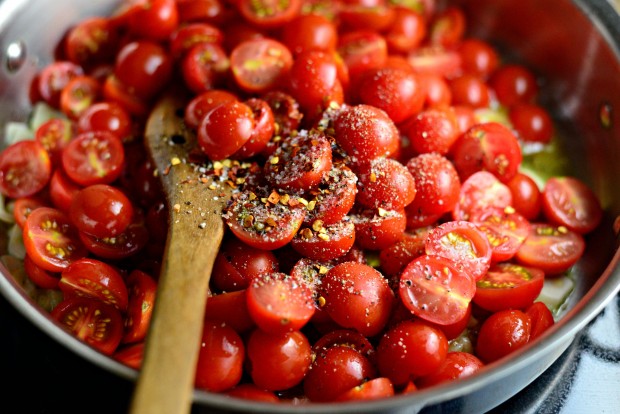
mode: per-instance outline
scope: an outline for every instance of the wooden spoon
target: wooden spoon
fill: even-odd
[[[137,414],[173,413],[178,414],[190,412],[195,372],[201,339],[210,274],[224,233],[224,224],[221,216],[222,210],[230,196],[230,187],[207,181],[197,166],[188,161],[188,154],[196,144],[195,135],[185,127],[182,119],[185,100],[177,95],[169,93],[160,100],[148,118],[145,134],[145,145],[150,152],[162,181],[170,213],[167,243],[158,286],[158,291],[145,349],[144,359],[131,404],[131,412]]]

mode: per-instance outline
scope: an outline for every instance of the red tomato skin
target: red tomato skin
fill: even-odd
[[[48,182],[52,173],[51,161],[47,152],[43,146],[34,140],[26,140],[12,144],[0,153],[0,193],[11,198],[16,198],[32,196],[42,190]]]
[[[99,351],[107,355],[111,355],[117,348],[121,341],[123,329],[123,322],[121,312],[113,306],[92,298],[80,297],[71,297],[64,300],[55,307],[51,312],[51,316],[68,329],[74,336],[90,345]]]
[[[258,27],[264,29],[270,29],[279,28],[296,17],[300,13],[302,6],[302,0],[290,0],[285,2],[281,2],[276,5],[269,1],[265,2],[261,1],[258,2],[250,0],[240,0],[236,2],[238,10],[245,20]]]
[[[521,103],[511,107],[509,113],[510,120],[513,126],[522,140],[532,142],[538,142],[546,144],[552,140],[554,132],[553,122],[547,111],[543,108],[533,104]]]
[[[554,316],[546,305],[542,302],[535,302],[525,309],[525,313],[531,318],[532,325],[530,337],[530,342],[540,336],[555,323]]]
[[[120,347],[113,353],[112,358],[134,369],[139,370],[141,367],[143,358],[145,342],[140,342],[138,343],[132,344],[125,346]]]
[[[458,51],[461,57],[463,72],[479,76],[484,79],[488,78],[488,76],[496,70],[500,62],[499,57],[495,49],[490,44],[483,40],[473,38],[469,38],[463,40],[458,47]]]
[[[124,193],[115,187],[103,184],[96,184],[85,188],[75,194],[70,208],[69,215],[73,222],[79,230],[88,234],[99,238],[112,237],[117,236],[125,231],[131,222],[134,213],[134,209],[131,202]]]
[[[128,293],[128,303],[125,321],[125,329],[122,344],[142,342],[146,337],[152,316],[157,288],[157,282],[149,275],[141,270],[135,269],[129,275],[126,282]]]
[[[532,304],[542,290],[544,281],[544,272],[539,269],[525,267],[510,263],[498,263],[490,268],[488,273],[481,279],[477,281],[477,290],[472,302],[484,309],[494,312],[509,309],[524,309]]]
[[[115,134],[120,139],[124,141],[129,139],[132,133],[131,128],[131,119],[129,113],[120,104],[113,102],[99,102],[91,105],[81,114],[77,122],[78,126],[78,132],[80,133],[97,130],[106,130]]]
[[[100,300],[105,303],[112,305],[124,312],[127,310],[128,302],[128,293],[126,284],[119,272],[111,266],[99,260],[87,258],[83,258],[75,261],[62,272],[59,287],[63,292],[66,297],[74,296],[91,297]]]
[[[448,342],[442,331],[421,321],[403,321],[386,332],[381,338],[377,350],[377,363],[380,374],[388,378],[396,385],[404,385],[411,379],[429,374],[438,369],[445,359],[448,351]]]
[[[474,374],[484,367],[484,363],[479,358],[472,354],[465,352],[449,352],[445,360],[435,372],[417,379],[414,383],[421,389],[427,388],[438,384],[468,377]]]
[[[320,225],[315,221],[314,228],[319,230],[315,231],[310,227],[302,227],[295,237],[291,242],[291,246],[299,253],[304,256],[314,260],[325,261],[332,260],[344,256],[352,247],[355,241],[355,225],[349,220],[342,220],[341,222],[331,225]]]
[[[250,315],[247,306],[246,290],[222,293],[208,297],[205,314],[207,319],[223,323],[231,327],[240,334],[247,332],[257,326]]]
[[[546,218],[551,222],[581,234],[586,234],[597,228],[601,221],[603,216],[603,212],[598,198],[590,188],[579,179],[572,177],[552,177],[548,179],[542,192],[542,210]]]
[[[361,384],[365,381],[376,377],[376,369],[372,363],[366,357],[350,347],[343,345],[336,345],[329,348],[323,352],[319,353],[314,360],[311,368],[308,372],[303,384],[305,394],[311,401],[320,402],[326,402],[335,401],[338,397],[352,388]]]
[[[199,126],[198,133],[198,143],[203,152],[212,160],[220,160],[229,157],[241,148],[251,138],[255,125],[254,116],[250,107],[243,103],[239,102],[227,102],[215,108],[206,115]]]
[[[444,108],[429,108],[419,113],[405,123],[401,129],[409,138],[413,150],[418,154],[435,152],[444,155],[448,154],[450,148],[459,136],[459,131],[455,112],[448,107]]]
[[[247,345],[247,356],[250,368],[249,372],[255,384],[261,388],[272,391],[285,390],[300,384],[309,371],[312,360],[311,346],[305,335],[299,331],[294,331],[275,335],[256,329],[250,335]]]
[[[385,158],[378,158],[362,165],[357,169],[358,187],[356,202],[370,208],[382,208],[388,210],[398,210],[403,208],[410,204],[414,199],[416,194],[414,178],[404,165],[393,159]]]
[[[484,170],[491,172],[503,183],[507,182],[515,176],[522,161],[522,156],[519,143],[515,135],[506,127],[496,122],[481,123],[473,126],[464,134],[459,137],[453,145],[450,150],[453,161],[463,181],[477,171]]]
[[[414,178],[416,189],[416,196],[411,204],[407,208],[409,212],[413,212],[424,215],[439,215],[453,210],[459,199],[459,194],[461,187],[461,182],[456,170],[452,164],[446,157],[436,153],[420,154],[407,162],[407,167]]]
[[[127,86],[131,92],[141,99],[147,101],[151,99],[161,91],[166,86],[172,75],[172,61],[164,48],[155,42],[144,40],[139,40],[127,44],[120,50],[116,57],[114,73],[121,83]]]
[[[243,365],[245,357],[245,346],[239,334],[230,327],[207,320],[204,325],[198,359],[194,384],[198,388],[214,392],[221,392],[232,388],[240,382],[243,372]]]
[[[541,191],[535,181],[529,176],[519,171],[511,180],[506,183],[511,192],[513,201],[512,204],[517,211],[527,219],[531,221],[537,219],[541,211],[542,205]]]
[[[30,258],[27,254],[24,258],[24,269],[27,275],[32,282],[38,287],[44,289],[57,289],[59,284],[60,279],[57,274],[49,272],[35,264]]]
[[[274,392],[262,389],[255,385],[250,383],[243,383],[238,385],[225,393],[232,397],[239,398],[247,400],[271,403],[277,403],[280,401]]]
[[[402,239],[405,230],[407,225],[407,218],[404,209],[392,210],[384,210],[380,208],[376,210],[372,209],[367,209],[357,210],[351,214],[351,218],[355,226],[356,238],[356,244],[363,249],[372,250],[380,250],[385,248]]]
[[[538,87],[536,79],[530,70],[521,65],[511,64],[505,64],[497,68],[491,75],[489,81],[489,85],[493,90],[499,102],[508,107],[521,102],[532,102],[538,94]]]
[[[177,5],[175,0],[149,0],[138,6],[131,16],[129,22],[129,26],[132,33],[136,36],[142,38],[151,39],[155,41],[163,41],[168,39],[176,29],[179,23],[179,15]]]
[[[531,330],[531,320],[529,316],[520,310],[503,310],[493,314],[483,322],[478,335],[475,350],[475,354],[485,363],[490,363],[498,360],[521,348],[529,342]]]
[[[283,26],[282,31],[283,42],[293,54],[297,55],[305,51],[312,50],[318,50],[326,52],[332,52],[336,49],[338,33],[334,23],[324,16],[317,14],[301,14]]]
[[[363,401],[390,397],[394,395],[394,388],[390,380],[384,377],[381,377],[372,379],[358,386],[354,387],[337,398],[337,401]]]

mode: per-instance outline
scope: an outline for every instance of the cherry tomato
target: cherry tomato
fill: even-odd
[[[457,139],[451,148],[451,154],[456,168],[462,180],[464,180],[477,171],[484,170],[491,172],[501,181],[505,183],[514,177],[517,172],[522,160],[520,145],[516,137],[507,127],[494,121],[475,125]]]
[[[489,107],[491,99],[490,91],[485,82],[477,76],[465,73],[451,80],[449,84],[452,94],[452,105],[466,105],[476,109]]]
[[[80,116],[77,122],[78,128],[78,132],[82,133],[92,131],[108,131],[114,134],[120,139],[124,141],[129,139],[132,133],[131,118],[127,110],[122,106],[115,102],[97,102],[88,107]]]
[[[415,382],[420,389],[422,389],[442,383],[468,377],[479,371],[485,364],[473,354],[465,352],[449,352],[444,361],[435,372],[417,379]]]
[[[482,77],[481,78],[485,79],[498,68],[500,62],[499,57],[495,49],[487,42],[483,40],[474,38],[468,38],[462,40],[458,47],[458,52],[461,58],[463,72]]]
[[[27,254],[24,258],[24,269],[29,279],[38,287],[44,289],[57,289],[59,284],[60,278],[56,273],[52,273],[40,267],[30,259],[30,258]]]
[[[404,54],[418,47],[426,36],[427,30],[424,18],[421,13],[406,7],[400,6],[394,7],[395,13],[394,19],[386,32],[385,37],[390,53]]]
[[[368,359],[357,351],[345,345],[338,345],[327,348],[324,352],[318,354],[312,363],[311,368],[307,373],[303,385],[305,394],[311,401],[322,402],[334,401],[344,393],[368,380],[376,377],[376,369]]]
[[[139,40],[127,44],[117,53],[114,73],[120,82],[131,90],[133,94],[144,100],[148,100],[152,98],[166,86],[172,75],[172,61],[166,52],[164,48],[157,43],[145,40]]]
[[[242,383],[225,393],[232,397],[239,398],[247,400],[255,401],[272,403],[276,403],[280,401],[274,392],[262,389],[251,383]]]
[[[384,377],[380,377],[378,378],[372,379],[359,385],[354,387],[337,398],[337,401],[349,401],[370,400],[390,397],[394,395],[394,388],[390,380]]]
[[[533,303],[540,293],[543,287],[544,279],[544,272],[536,268],[526,267],[511,263],[499,263],[492,266],[484,277],[476,282],[477,288],[473,301],[477,305],[484,309],[495,312],[500,310],[511,309],[524,309]]]
[[[59,286],[66,298],[73,296],[88,297],[97,299],[103,302],[114,306],[123,312],[126,311],[128,303],[128,294],[125,282],[119,272],[111,266],[99,260],[86,258],[76,260],[63,270],[59,284]]]
[[[112,186],[103,184],[97,184],[85,188],[81,190],[74,196],[70,210],[70,217],[72,221],[80,231],[87,233],[98,238],[113,237],[118,235],[126,230],[130,223],[133,215],[133,207],[130,201],[123,192]]]
[[[291,53],[285,45],[276,40],[263,38],[259,38],[245,41],[236,46],[230,55],[230,64],[233,76],[237,84],[244,90],[251,93],[264,93],[275,88],[278,83],[290,70],[293,64],[293,58]]]
[[[324,133],[313,129],[307,133],[289,137],[281,142],[279,147],[266,162],[264,167],[266,180],[274,186],[284,190],[303,191],[310,190],[318,186],[323,179],[324,175],[332,169],[332,152],[330,143]]]
[[[167,40],[176,29],[179,23],[179,16],[177,6],[175,0],[147,0],[138,5],[131,15],[129,21],[129,27],[131,31],[135,36],[156,41],[162,41]]]
[[[113,74],[109,74],[106,78],[103,85],[103,96],[106,101],[115,102],[125,109],[129,113],[137,117],[144,117],[148,112],[148,105],[146,100],[136,95],[133,89],[124,84]]]
[[[214,266],[212,271],[211,282],[214,287],[219,290],[229,292],[237,291],[247,288],[253,279],[264,273],[272,273],[277,272],[279,268],[277,258],[272,252],[251,247],[234,238],[229,238],[223,243],[215,260]]]
[[[400,273],[410,261],[420,256],[425,253],[425,248],[424,244],[430,228],[424,227],[412,232],[405,232],[401,240],[382,250],[379,255],[381,266],[381,270],[387,275],[399,275]]]
[[[50,198],[54,207],[64,212],[64,213],[69,214],[70,208],[73,198],[83,187],[74,182],[69,178],[67,176],[61,168],[57,168],[53,174],[49,184]]]
[[[127,278],[126,283],[128,294],[128,303],[125,320],[125,328],[122,343],[134,343],[143,341],[146,337],[147,332],[149,327],[154,306],[157,288],[157,283],[150,275],[140,270],[136,269],[131,272]]]
[[[134,255],[143,249],[149,241],[149,233],[140,214],[134,214],[133,219],[124,231],[113,237],[104,237],[100,238],[83,232],[79,232],[80,239],[88,251],[101,258],[115,260],[127,258]]]
[[[512,194],[509,188],[504,184],[494,175],[486,171],[478,171],[467,178],[463,183],[460,189],[459,200],[454,209],[452,215],[455,220],[469,220],[474,213],[478,211],[484,211],[490,208],[504,209],[511,206],[512,202]]]
[[[509,118],[514,128],[517,132],[519,137],[524,141],[535,142],[548,143],[552,140],[554,132],[553,122],[547,111],[543,108],[534,104],[520,103],[510,107],[509,114]]]
[[[573,231],[583,234],[589,233],[598,227],[602,219],[603,212],[597,197],[594,193],[585,183],[578,179],[573,177],[552,177],[547,180],[544,188],[542,192],[542,210],[546,218],[553,223],[563,226]]]
[[[380,332],[384,327],[390,315],[394,301],[394,295],[388,284],[387,280],[378,271],[367,265],[353,262],[345,262],[330,269],[326,275],[322,278],[322,282],[319,288],[319,303],[340,326],[347,328],[352,328],[367,336],[372,336]]]
[[[490,363],[500,359],[521,348],[529,342],[531,330],[531,320],[529,316],[520,310],[503,310],[493,314],[483,322],[478,335],[475,350],[476,355],[485,363]]]
[[[140,342],[138,343],[132,344],[125,346],[121,346],[112,354],[112,358],[128,366],[137,370],[141,368],[144,352],[145,342]]]
[[[539,188],[535,181],[530,176],[520,172],[518,172],[511,180],[506,183],[512,195],[512,206],[525,218],[529,220],[533,220],[537,219],[542,207],[541,193]]]
[[[237,151],[249,140],[253,133],[256,125],[254,114],[249,106],[243,103],[236,101],[229,101],[221,104],[206,114],[198,128],[198,143],[203,152],[212,160],[220,160],[229,157]]]
[[[59,105],[61,110],[70,118],[74,120],[78,119],[86,109],[99,99],[101,87],[99,81],[90,76],[76,76],[70,80],[61,92]]]
[[[364,206],[372,208],[382,208],[388,210],[395,210],[402,209],[413,201],[416,194],[415,185],[415,181],[408,169],[396,160],[385,158],[378,158],[360,166],[357,170],[358,182],[358,189],[356,201]]]
[[[423,255],[411,261],[403,271],[400,278],[399,291],[401,299],[409,310],[424,320],[442,325],[452,324],[460,320],[465,316],[471,299],[474,295],[476,288],[474,279],[468,274],[458,270],[450,260],[437,256]]]
[[[551,276],[560,274],[566,271],[578,261],[582,255],[585,249],[585,241],[581,235],[562,226],[558,226],[542,223],[532,223],[530,229],[528,236],[515,255],[516,260],[525,265],[535,267],[544,271],[546,276]]]
[[[339,163],[333,165],[331,170],[324,175],[318,187],[312,190],[310,194],[315,196],[308,201],[308,206],[314,206],[307,212],[305,223],[310,224],[319,220],[324,224],[328,225],[337,223],[343,219],[351,210],[355,202],[357,190],[356,186],[357,176],[344,164]]]
[[[387,60],[388,54],[387,41],[379,34],[370,30],[355,30],[339,36],[337,49],[338,53],[342,58],[347,68],[351,78],[355,78],[367,70],[382,68]]]
[[[119,31],[113,26],[111,19],[100,17],[92,17],[83,20],[71,28],[65,39],[65,54],[69,60],[82,67],[89,66],[112,59],[117,49],[120,39]]]
[[[79,134],[66,147],[62,155],[62,164],[65,172],[71,180],[83,186],[98,184],[110,184],[120,176],[124,165],[125,153],[121,140],[115,135],[107,131],[93,131]]]
[[[207,320],[204,324],[195,377],[195,387],[214,392],[221,392],[232,388],[240,382],[243,372],[243,367],[245,348],[242,340],[238,333],[230,327]]]
[[[448,350],[448,342],[442,331],[421,321],[404,321],[388,330],[381,338],[377,350],[377,363],[380,374],[388,378],[396,385],[404,385],[411,379],[430,374],[436,371],[445,360]]]
[[[547,306],[542,302],[535,302],[525,309],[525,313],[531,318],[531,327],[530,342],[541,335],[555,323],[553,315]]]
[[[282,333],[301,329],[310,319],[314,313],[313,294],[309,287],[297,278],[281,273],[263,273],[252,280],[247,290],[247,306],[251,317],[263,331],[273,334]]]
[[[458,201],[461,184],[458,174],[451,162],[444,156],[437,153],[427,153],[415,157],[408,161],[407,168],[414,178],[416,189],[416,195],[413,201],[407,208],[408,215],[411,212],[423,215],[439,215],[453,210]]]
[[[407,219],[404,209],[392,210],[379,209],[356,209],[350,216],[355,226],[356,240],[357,245],[364,249],[373,250],[380,250],[385,248],[402,239],[407,223]]]
[[[256,324],[250,315],[248,310],[247,303],[246,290],[241,290],[237,291],[221,293],[208,298],[206,308],[206,318],[214,321],[219,322],[231,327],[239,333],[244,333],[256,327]]]
[[[273,250],[282,247],[292,240],[304,221],[306,210],[297,198],[284,194],[278,195],[278,203],[264,202],[252,191],[243,191],[227,209],[226,222],[230,229],[240,240],[249,245],[260,249]]]
[[[114,307],[96,299],[76,296],[65,299],[52,310],[51,316],[55,319],[76,337],[85,342],[104,354],[111,355],[117,348],[121,340],[123,329],[123,323],[122,316],[119,310]]]
[[[0,155],[0,193],[8,197],[15,198],[32,196],[42,190],[47,184],[50,179],[52,173],[51,160],[45,148],[35,140],[23,140],[15,143],[4,149]]]
[[[334,129],[337,142],[345,151],[354,165],[363,163],[382,156],[388,156],[397,152],[399,145],[400,137],[397,129],[393,122],[384,111],[369,105],[360,104],[352,107],[344,107],[337,117],[334,123]]]
[[[300,384],[309,371],[312,360],[311,346],[305,335],[299,331],[295,331],[276,334],[268,334],[257,328],[251,333],[247,343],[247,355],[250,375],[257,386],[264,389],[274,391],[285,390]]]
[[[213,24],[219,24],[224,22],[229,11],[225,3],[219,0],[177,0],[177,5],[180,23],[195,22],[205,22]]]
[[[17,225],[21,228],[23,228],[28,216],[36,209],[40,207],[48,207],[49,203],[41,197],[35,196],[29,197],[24,197],[16,199],[13,206],[13,216]]]
[[[374,106],[386,112],[393,122],[397,124],[418,113],[423,108],[425,95],[422,86],[414,73],[410,70],[405,70],[386,67],[388,68],[369,70],[362,75],[360,82],[364,85],[361,91],[359,91],[359,96],[362,103]]]
[[[185,122],[190,128],[197,129],[201,123],[203,118],[213,109],[223,103],[234,102],[238,100],[234,94],[224,90],[212,89],[199,94],[190,101],[185,108],[184,119]]]
[[[68,83],[75,77],[84,75],[83,70],[80,66],[68,61],[57,61],[48,65],[42,69],[38,76],[38,94],[44,101],[53,107],[59,108],[61,92]]]
[[[449,49],[439,45],[430,45],[415,49],[408,54],[407,58],[410,64],[416,73],[428,75],[431,74],[448,79],[455,77],[462,72],[462,65],[461,58],[456,50]]]
[[[36,265],[50,272],[60,272],[69,266],[72,262],[86,256],[87,252],[79,238],[77,228],[72,224],[67,216],[60,211],[49,207],[42,207],[33,211],[28,217],[23,229],[24,244],[28,255]]]
[[[325,352],[329,347],[343,345],[356,350],[373,362],[375,355],[375,349],[367,337],[357,331],[348,329],[336,329],[325,334],[317,340],[313,346],[313,353],[318,354]]]
[[[492,208],[474,211],[469,219],[488,237],[492,250],[492,260],[495,262],[507,261],[513,257],[529,233],[530,225],[526,219],[510,207],[504,209]]]
[[[283,1],[263,0],[258,1],[254,0],[239,0],[237,6],[240,13],[244,18],[252,24],[260,28],[271,29],[282,26],[296,17],[301,10],[302,4],[302,0],[287,0]]]
[[[61,160],[62,152],[69,142],[73,139],[75,132],[74,124],[69,120],[61,118],[52,118],[40,125],[35,132],[35,140],[44,147],[48,154],[53,165],[56,166],[60,164]]]
[[[295,237],[291,241],[291,245],[294,249],[305,257],[316,260],[332,260],[344,256],[352,247],[355,241],[355,225],[349,220],[343,220],[337,223],[330,225],[324,225],[320,220],[315,220],[310,227],[302,227]]]
[[[197,94],[219,87],[224,81],[230,67],[230,62],[224,50],[219,44],[215,43],[200,42],[191,47],[181,60],[181,71],[185,83],[190,90]]]
[[[180,58],[194,46],[200,43],[206,43],[221,44],[223,40],[223,34],[219,28],[210,24],[202,22],[197,22],[179,26],[171,35],[169,40],[170,44],[170,52],[174,58]]]
[[[317,14],[301,14],[283,26],[282,31],[282,36],[283,42],[293,54],[297,55],[305,51],[314,50],[318,50],[326,52],[332,52],[336,49],[337,43],[337,30],[333,22],[321,15]]]
[[[488,239],[485,233],[480,230],[477,225],[467,221],[449,221],[434,228],[429,232],[425,244],[425,251],[427,255],[435,255],[451,260],[460,271],[467,274],[476,281],[484,277],[490,266],[492,250]]]
[[[435,152],[444,155],[448,154],[449,150],[460,134],[457,121],[456,113],[448,107],[430,108],[419,113],[411,119],[406,122],[406,126],[400,128],[408,137],[410,141],[411,148],[418,154]]]
[[[465,32],[465,16],[462,10],[459,8],[452,6],[453,7],[448,7],[435,16],[435,18],[431,24],[429,36],[431,44],[440,45],[446,47],[452,47],[459,43]]]
[[[538,87],[536,79],[532,72],[524,66],[515,64],[504,64],[499,67],[492,74],[489,80],[489,85],[494,91],[499,102],[508,107],[520,102],[530,102],[534,100],[538,93]]]

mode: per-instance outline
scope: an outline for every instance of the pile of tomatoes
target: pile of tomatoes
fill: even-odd
[[[197,388],[265,401],[290,400],[320,402],[381,398],[468,376],[535,339],[554,323],[553,314],[538,298],[545,278],[563,274],[579,260],[585,248],[584,236],[598,227],[603,211],[593,192],[576,177],[550,177],[542,188],[521,167],[523,142],[550,143],[555,134],[550,116],[536,101],[540,87],[534,74],[523,65],[504,62],[490,42],[466,36],[466,14],[456,6],[437,7],[434,0],[383,1],[130,0],[110,17],[93,17],[74,24],[59,44],[55,61],[44,67],[31,84],[32,103],[43,103],[63,113],[35,127],[32,138],[9,145],[0,155],[0,192],[8,198],[25,244],[24,268],[29,278],[41,289],[61,290],[63,298],[50,312],[67,329],[103,353],[138,369],[156,295],[158,271],[165,244],[169,212],[156,174],[142,144],[142,131],[151,106],[172,84],[190,94],[182,118],[198,138],[193,160],[208,174],[227,178],[235,190],[223,217],[229,229],[214,266],[196,378]],[[490,110],[507,112],[506,122],[483,122],[479,113]]]

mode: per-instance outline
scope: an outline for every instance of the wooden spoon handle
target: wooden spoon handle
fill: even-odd
[[[145,139],[161,175],[170,212],[168,236],[153,315],[146,343],[144,359],[131,404],[131,412],[135,414],[151,414],[162,413],[177,414],[190,413],[195,373],[202,334],[210,274],[224,233],[221,209],[225,202],[196,177],[196,168],[184,160],[187,149],[172,148],[171,137],[184,142],[183,138],[192,139],[176,115],[179,105],[174,99],[164,99],[153,111],[147,124]]]

